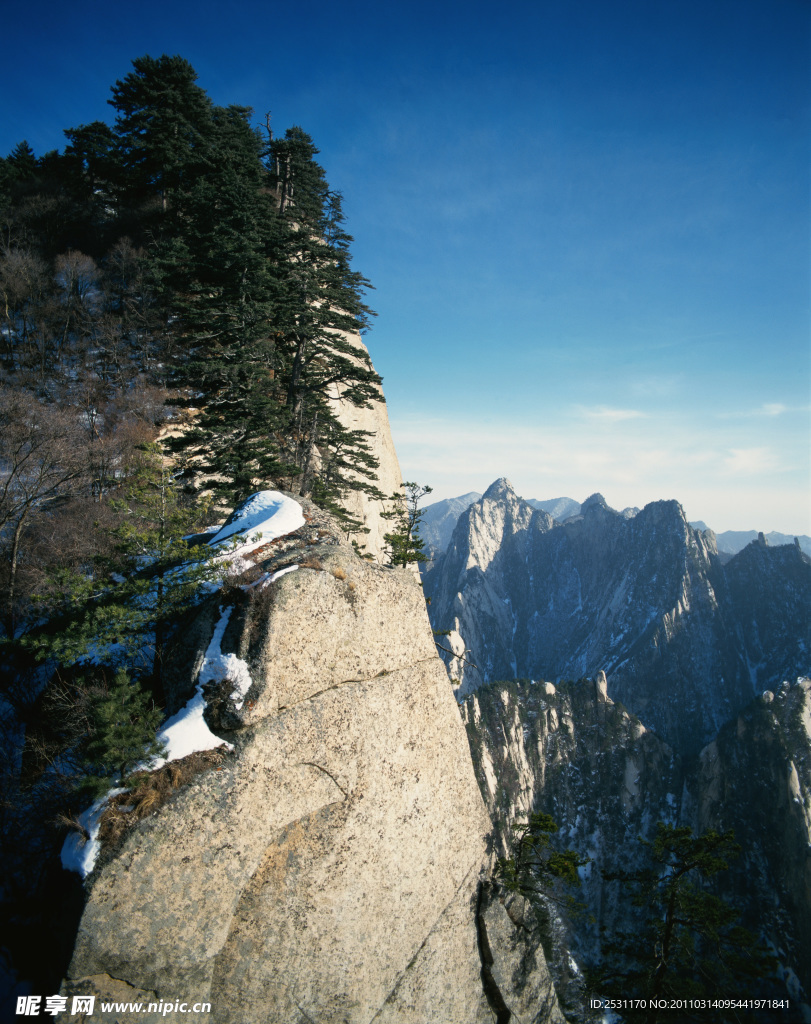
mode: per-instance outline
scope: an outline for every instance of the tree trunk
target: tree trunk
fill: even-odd
[[[29,509],[25,509],[14,527],[10,557],[8,594],[7,595],[7,606],[6,627],[8,639],[13,639],[15,634],[14,602],[16,594],[16,580],[20,541],[23,528]]]

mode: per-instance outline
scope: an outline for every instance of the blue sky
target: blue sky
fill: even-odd
[[[108,89],[138,55],[179,52],[191,62],[212,99],[271,111],[277,132],[298,123],[314,137],[332,186],[343,191],[357,266],[376,286],[369,299],[379,315],[367,341],[385,386],[394,436],[405,477],[433,485],[436,499],[484,487],[505,474],[527,498],[584,497],[598,489],[615,508],[670,497],[718,530],[749,528],[811,534],[810,432],[809,171],[811,148],[811,5],[805,0],[567,0],[504,4],[395,2],[198,3],[146,1],[135,5],[36,3],[4,13],[4,73],[0,91],[0,153],[26,137],[38,154],[63,145],[62,129],[112,115]]]

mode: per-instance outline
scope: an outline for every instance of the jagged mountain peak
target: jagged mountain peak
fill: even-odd
[[[795,545],[773,548],[754,543],[723,569],[713,537],[688,527],[681,503],[672,499],[652,502],[631,519],[608,507],[602,495],[594,494],[584,503],[581,514],[559,525],[518,498],[500,497],[475,504],[459,519],[451,547],[425,578],[434,628],[456,630],[470,653],[468,660],[453,658],[450,667],[461,697],[488,681],[524,677],[554,680],[578,677],[604,669],[620,701],[635,711],[644,712],[645,723],[682,751],[694,751],[773,678],[805,672],[811,641],[807,628],[808,562]]]
[[[489,500],[498,500],[506,498],[517,498],[518,496],[510,480],[505,477],[501,477],[492,483],[484,493],[483,498]]]
[[[581,506],[581,514],[585,514],[590,511],[596,508],[602,508],[608,511],[614,511],[607,503],[602,494],[595,492],[584,501]]]

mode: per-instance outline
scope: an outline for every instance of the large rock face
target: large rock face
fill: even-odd
[[[366,406],[356,406],[336,392],[332,399],[333,408],[343,427],[352,431],[367,432],[368,453],[378,460],[376,487],[387,497],[402,493],[402,476],[390,428],[383,389],[378,387],[379,399]],[[360,547],[379,561],[383,560],[386,549],[385,534],[391,531],[391,523],[382,516],[392,506],[372,497],[361,490],[355,490],[344,497],[343,504],[349,513],[364,524],[365,532],[353,536]],[[358,351],[358,363],[372,367],[366,347],[358,334],[344,336]]]
[[[808,652],[811,648],[811,560],[794,545],[774,549],[754,544],[722,566],[711,534],[691,529],[677,501],[654,502],[632,517],[610,509],[598,494],[584,502],[579,515],[559,524],[518,497],[507,481],[499,480],[460,516],[449,545],[424,580],[435,630],[452,630],[447,645],[456,657],[446,658],[461,697],[487,681],[524,677],[557,680],[607,672],[613,694],[680,752],[695,752],[764,687],[808,671]]]
[[[513,822],[526,821],[531,811],[550,813],[561,829],[557,841],[591,860],[581,872],[582,882],[578,895],[589,911],[573,922],[555,921],[555,907],[550,904],[553,947],[552,968],[564,1011],[578,1020],[583,996],[581,979],[572,973],[569,948],[581,963],[592,967],[599,963],[601,935],[635,925],[634,913],[617,882],[606,882],[604,875],[641,866],[644,852],[635,837],[649,834],[656,820],[674,820],[682,798],[681,760],[637,719],[609,699],[595,682],[583,681],[562,686],[526,680],[486,685],[467,697],[461,705],[480,788],[495,826],[497,848],[506,853],[511,847]]]
[[[733,830],[744,852],[720,879],[724,893],[735,905],[744,908],[746,925],[765,936],[778,958],[798,1020],[811,1021],[811,680],[801,677],[792,686],[787,681],[754,701],[703,750],[688,780],[689,801],[685,805],[684,818],[697,829]]]
[[[306,525],[262,552],[266,572],[298,563],[298,570],[218,599],[187,634],[194,642],[174,666],[174,704],[187,698],[222,604],[234,606],[221,646],[247,663],[253,682],[240,709],[223,689],[207,720],[235,748],[220,769],[201,774],[128,834],[119,850],[106,852],[93,872],[65,992],[92,992],[114,999],[210,1001],[215,1022],[267,1021],[271,1024],[427,1024],[483,1024],[498,1019],[498,999],[518,1007],[523,994],[485,986],[481,944],[484,911],[481,890],[488,861],[484,838],[490,827],[472,770],[465,734],[443,665],[436,656],[420,587],[412,574],[371,564],[357,557],[324,514],[304,501]],[[514,1021],[561,1021],[552,990],[542,1015],[515,1014]],[[543,954],[538,948],[532,983],[540,990]],[[499,915],[490,901],[488,922]]]

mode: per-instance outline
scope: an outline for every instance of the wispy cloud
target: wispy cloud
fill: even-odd
[[[580,406],[578,409],[581,414],[591,419],[595,419],[610,423],[620,422],[630,420],[642,418],[646,418],[647,414],[639,410],[631,409],[612,408],[607,406],[587,407]]]
[[[809,405],[788,405],[781,402],[768,402],[754,408],[747,408],[717,413],[717,419],[747,419],[753,417],[766,417],[773,418],[792,413],[808,413],[811,409]]]
[[[630,379],[628,383],[630,393],[639,398],[648,399],[658,399],[671,397],[683,391],[685,380],[685,373],[674,373],[650,374]]]
[[[762,446],[747,448],[731,448],[724,461],[727,472],[736,475],[752,475],[779,468],[776,454],[768,447]]]

